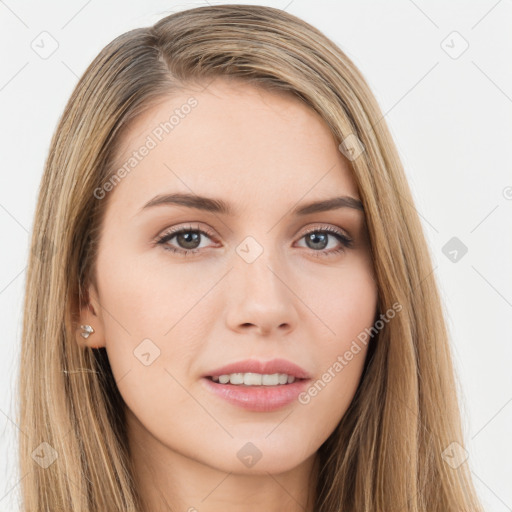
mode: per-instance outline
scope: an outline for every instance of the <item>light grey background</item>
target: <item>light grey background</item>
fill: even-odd
[[[284,9],[308,21],[334,40],[360,68],[379,102],[397,143],[430,245],[436,276],[442,292],[460,382],[469,463],[480,495],[488,512],[512,511],[512,428],[512,340],[510,322],[512,315],[512,58],[512,0],[468,2],[394,0],[386,3],[375,1],[286,1],[256,2]],[[0,511],[16,511],[20,478],[17,470],[16,437],[20,434],[15,422],[15,380],[18,368],[24,286],[28,245],[39,184],[51,137],[64,107],[78,79],[96,54],[117,35],[136,27],[149,25],[169,13],[201,5],[206,2],[138,1],[28,1],[0,0],[0,44],[2,59],[0,74],[1,139],[0,206],[1,261],[0,270],[0,375],[2,390],[0,405]],[[469,249],[462,257],[459,248],[455,263],[451,246],[444,247],[454,236]],[[49,56],[40,53],[50,50],[53,38],[59,47]]]

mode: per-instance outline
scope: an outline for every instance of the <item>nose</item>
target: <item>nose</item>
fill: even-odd
[[[299,318],[297,308],[298,299],[293,292],[293,285],[288,282],[290,278],[283,266],[278,264],[277,258],[271,258],[267,250],[253,262],[249,263],[237,256],[235,258],[234,267],[228,274],[228,292],[226,321],[229,329],[242,333],[248,333],[253,332],[262,336],[284,335],[295,329]]]

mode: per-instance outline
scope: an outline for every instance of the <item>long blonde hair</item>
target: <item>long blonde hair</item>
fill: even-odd
[[[80,348],[75,340],[79,308],[87,302],[86,285],[96,282],[94,262],[106,200],[99,201],[93,193],[114,174],[113,162],[125,129],[139,114],[189,83],[206,84],[218,76],[294,95],[320,114],[339,144],[350,135],[360,141],[364,150],[351,164],[365,210],[379,295],[379,311],[386,311],[398,302],[403,308],[370,342],[364,371],[357,393],[339,425],[318,451],[320,463],[315,512],[372,511],[444,512],[481,511],[466,462],[455,468],[445,462],[443,452],[454,442],[464,446],[456,388],[447,331],[428,248],[397,151],[382,114],[364,78],[348,57],[318,30],[291,14],[268,6],[220,5],[189,9],[169,15],[150,27],[127,31],[107,45],[84,72],[70,98],[53,137],[40,188],[33,229],[25,295],[19,387],[20,460],[23,511],[144,511],[136,488],[124,424],[124,405],[111,371],[105,349]],[[45,456],[46,463],[37,465],[34,451]]]

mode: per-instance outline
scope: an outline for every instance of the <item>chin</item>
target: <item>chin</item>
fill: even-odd
[[[193,457],[200,462],[218,470],[229,473],[253,475],[278,474],[292,470],[306,461],[315,454],[316,449],[305,450],[308,446],[306,442],[291,442],[290,438],[285,435],[275,435],[274,439],[270,440],[273,434],[266,438],[263,436],[259,439],[246,437],[242,439],[231,439],[224,444],[215,442],[216,447],[214,453],[210,452],[208,458],[204,457],[205,452],[199,449],[198,457]],[[301,439],[306,439],[310,438],[305,432]]]

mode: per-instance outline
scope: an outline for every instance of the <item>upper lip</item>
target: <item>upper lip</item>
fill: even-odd
[[[267,361],[262,361],[254,359],[241,360],[212,370],[202,377],[210,377],[236,373],[250,373],[271,374],[280,373],[289,375],[301,379],[306,379],[310,378],[306,370],[288,360],[282,359],[274,359]]]

